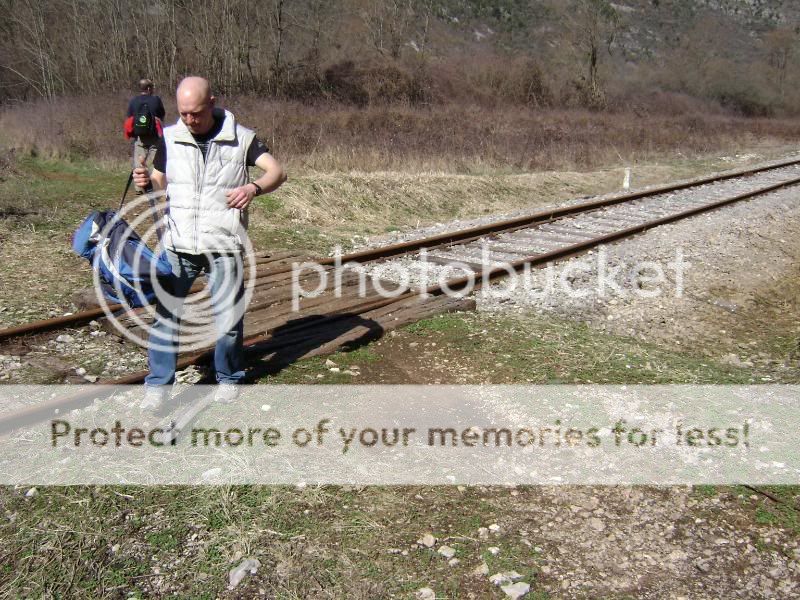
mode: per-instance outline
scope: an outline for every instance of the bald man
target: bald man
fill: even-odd
[[[173,300],[158,300],[156,320],[151,332],[148,356],[150,372],[145,381],[144,409],[157,410],[168,396],[175,378],[177,352],[176,337],[182,303],[197,276],[203,271],[207,273],[217,330],[214,364],[219,385],[215,397],[218,402],[229,402],[236,398],[244,373],[242,369],[243,306],[242,243],[247,224],[246,209],[257,195],[274,191],[287,179],[284,170],[253,131],[241,126],[229,111],[215,108],[215,100],[208,81],[199,77],[186,77],[177,87],[178,122],[166,128],[155,155],[152,174],[143,165],[133,171],[136,186],[166,191],[168,202],[164,243],[174,276],[170,283]],[[251,165],[259,167],[264,173],[252,182],[247,170]]]

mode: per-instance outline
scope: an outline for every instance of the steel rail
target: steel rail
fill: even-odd
[[[744,177],[799,164],[800,158],[763,166],[714,175],[696,180],[663,186],[604,199],[535,213],[511,219],[378,248],[354,252],[340,257],[342,264],[350,262],[360,263],[380,260],[414,252],[423,248],[431,249],[458,242],[465,243],[488,235],[502,233],[534,226],[558,219],[638,199],[690,188],[740,177]],[[106,314],[102,308],[78,312],[72,315],[42,320],[0,330],[0,341],[23,335],[35,334],[71,326],[81,325]],[[263,263],[287,261],[291,253],[266,254]],[[323,267],[335,264],[336,256],[316,259],[308,258]],[[291,272],[293,265],[288,265],[272,270],[265,277]],[[111,312],[125,308],[118,303],[107,307]]]

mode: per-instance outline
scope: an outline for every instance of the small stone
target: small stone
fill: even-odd
[[[601,519],[594,517],[589,519],[589,525],[594,531],[601,532],[605,529],[605,525]]]
[[[695,561],[694,566],[700,571],[704,573],[707,573],[711,571],[711,569],[710,565],[706,562],[705,562],[698,560],[699,561]]]
[[[82,376],[86,375],[87,372],[85,368],[79,367],[81,368],[77,368],[75,372],[76,372],[77,375]]]
[[[445,557],[445,558],[450,559],[454,557],[456,553],[456,550],[446,545],[442,545],[438,550],[438,553]]]
[[[599,507],[599,500],[595,497],[591,497],[586,500],[580,503],[581,507],[588,511],[592,511]]]
[[[479,539],[488,539],[489,535],[489,532],[488,528],[482,527],[481,526],[478,530],[478,535]]]
[[[495,523],[496,524],[490,524],[488,528],[491,532],[496,533],[500,530],[500,526],[499,525]]]
[[[267,404],[263,404],[260,408],[262,412],[268,412],[271,408],[271,406]]]
[[[120,548],[120,544],[119,543],[112,545],[111,550],[110,548],[111,553],[116,553],[118,552]]]
[[[487,576],[489,572],[489,568],[486,562],[483,562],[474,569],[471,574],[475,576]]]
[[[462,485],[458,485],[460,486],[457,486],[457,490],[461,493],[465,493],[466,491],[466,487]]]
[[[530,591],[530,585],[524,582],[519,582],[508,585],[502,586],[501,588],[508,598],[515,600],[524,596]]]
[[[416,541],[418,544],[425,547],[430,548],[434,546],[436,542],[436,538],[430,533],[426,533],[423,537]]]
[[[425,587],[418,590],[415,595],[416,600],[435,600],[436,596],[434,591],[431,588]]]
[[[500,551],[499,547],[490,547],[486,550],[488,550],[488,552],[494,556],[497,556],[500,552]]]
[[[497,586],[501,586],[511,584],[512,580],[508,578],[502,573],[496,573],[489,578],[489,582]]]
[[[30,498],[35,497],[38,493],[38,491],[36,487],[32,487],[26,491],[25,496],[26,497]]]
[[[452,567],[453,567],[457,566],[460,562],[461,561],[457,558],[453,558],[448,561],[448,565]]]
[[[56,340],[57,343],[72,343],[74,340],[74,338],[68,335],[62,334],[57,337]]]
[[[339,366],[335,362],[329,359],[327,359],[324,364],[325,367],[329,368]]]
[[[344,374],[352,376],[358,376],[359,374],[359,373],[349,369],[342,372]]]
[[[248,572],[251,574],[255,574],[261,565],[259,560],[251,558],[246,558],[237,566],[229,571],[229,582],[228,589],[231,590],[238,586]]]
[[[333,373],[338,373],[340,372],[340,368],[336,367],[332,367],[328,370]]]
[[[201,478],[204,480],[212,480],[219,476],[222,472],[222,468],[216,467],[206,471],[201,474]]]
[[[91,383],[95,383],[98,379],[98,376],[96,375],[85,375],[84,378],[87,381]]]

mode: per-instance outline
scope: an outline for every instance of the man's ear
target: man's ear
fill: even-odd
[[[215,106],[216,98],[213,96],[212,95],[209,99],[209,104],[212,108]]]

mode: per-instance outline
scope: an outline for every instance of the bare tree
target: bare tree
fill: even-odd
[[[586,72],[582,79],[587,101],[592,106],[599,107],[605,105],[605,91],[601,81],[600,69],[603,53],[611,54],[613,45],[620,27],[620,18],[615,8],[606,0],[574,0],[566,6],[565,19],[571,42],[581,57]]]
[[[367,30],[371,43],[381,56],[396,59],[400,58],[402,47],[410,41],[410,33],[415,17],[415,12],[412,0],[365,0],[361,5],[359,15]]]
[[[785,99],[787,71],[796,51],[797,45],[797,35],[793,28],[783,27],[774,30],[768,33],[765,39],[765,44],[768,55],[768,62],[776,74],[778,89],[781,102]]]

